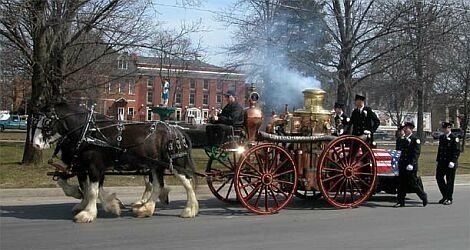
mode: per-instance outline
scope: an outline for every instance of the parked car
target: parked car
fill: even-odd
[[[381,130],[377,130],[374,134],[374,139],[377,140],[387,140],[389,139],[389,135],[385,132]]]
[[[442,131],[436,131],[432,132],[432,135],[433,139],[439,139],[439,137],[443,134]]]
[[[463,129],[459,128],[453,128],[455,129],[451,129],[451,132],[452,134],[460,139],[462,139],[464,134],[464,133]]]
[[[15,129],[26,130],[27,126],[26,118],[23,117],[18,115],[11,115],[8,119],[4,120],[0,120],[0,132],[2,132],[7,129]]]

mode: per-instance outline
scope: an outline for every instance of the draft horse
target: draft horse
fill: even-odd
[[[132,212],[138,217],[147,217],[153,215],[157,198],[167,199],[168,190],[164,187],[163,178],[165,169],[169,169],[182,184],[187,192],[187,203],[180,216],[186,218],[195,217],[198,213],[198,203],[192,183],[195,171],[194,164],[191,155],[191,142],[188,136],[177,128],[162,122],[127,122],[117,121],[93,112],[94,107],[90,110],[65,103],[59,103],[43,109],[34,115],[32,133],[32,143],[35,148],[40,149],[50,148],[53,143],[57,143],[54,155],[60,152],[62,161],[66,164],[70,176],[59,179],[58,183],[63,189],[66,195],[81,199],[80,203],[73,208],[75,214],[74,221],[80,223],[93,222],[97,216],[97,199],[100,199],[105,211],[120,215],[122,205],[115,194],[110,194],[104,190],[103,185],[106,171],[114,170],[119,171],[149,173],[144,194],[141,199],[133,204]],[[76,175],[80,186],[73,186],[67,183],[67,179]]]

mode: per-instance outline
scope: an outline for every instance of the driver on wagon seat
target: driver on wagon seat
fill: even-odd
[[[223,94],[224,95],[226,104],[219,115],[215,115],[209,118],[209,123],[212,123],[206,126],[206,133],[208,137],[208,142],[209,146],[219,145],[223,143],[226,139],[227,135],[231,135],[233,126],[242,126],[244,119],[244,114],[243,107],[237,102],[235,93],[232,89]]]

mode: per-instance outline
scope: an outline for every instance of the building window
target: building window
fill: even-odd
[[[125,82],[122,82],[118,83],[118,93],[122,93],[125,92],[126,87],[125,86]]]
[[[195,79],[190,79],[190,87],[191,89],[195,89],[196,87],[196,83]]]
[[[152,104],[153,102],[153,91],[152,89],[148,89],[147,92],[147,102],[148,104]]]
[[[190,98],[189,103],[190,105],[194,105],[195,103],[195,93],[190,93],[190,97],[189,100]]]
[[[221,104],[222,102],[222,95],[217,95],[216,98],[216,102],[217,104]]]
[[[151,109],[147,109],[147,120],[150,121],[152,120],[152,113]]]
[[[120,58],[118,60],[118,69],[124,69],[124,70],[128,69],[128,61],[124,59]]]
[[[217,90],[220,91],[222,90],[223,86],[223,81],[221,80],[217,80]]]
[[[119,87],[119,83],[114,82],[110,82],[108,85],[108,92],[111,93],[117,93]]]
[[[153,78],[148,78],[147,81],[147,88],[153,88],[154,83]]]
[[[129,107],[128,110],[128,118],[131,120],[133,120],[135,114],[134,113],[134,109],[133,107]]]
[[[204,79],[203,89],[206,90],[210,89],[209,88],[209,80],[208,79]]]
[[[128,94],[132,94],[131,95],[135,94],[135,82],[134,80],[130,80],[129,82],[128,89]]]
[[[203,97],[203,105],[208,105],[209,103],[209,95],[208,94],[204,94]]]
[[[175,116],[176,120],[178,121],[182,120],[182,112],[181,108],[177,108],[179,109],[176,109]]]
[[[181,93],[176,93],[175,98],[175,103],[176,105],[181,104],[181,97],[182,97]]]

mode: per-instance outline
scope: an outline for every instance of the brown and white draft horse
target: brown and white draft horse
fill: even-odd
[[[80,203],[73,208],[75,214],[74,221],[80,223],[93,222],[97,216],[97,199],[100,199],[105,211],[120,215],[122,205],[114,193],[110,194],[104,190],[103,185],[106,171],[113,170],[130,172],[134,171],[149,172],[145,191],[141,199],[133,204],[132,212],[138,217],[145,217],[152,216],[155,210],[155,203],[157,199],[167,201],[168,190],[163,185],[163,174],[166,168],[171,168],[175,177],[181,182],[187,193],[187,203],[180,216],[186,218],[195,217],[198,213],[199,207],[192,183],[192,178],[195,172],[194,164],[191,155],[191,142],[187,135],[177,128],[162,122],[142,122],[128,123],[116,121],[95,113],[91,110],[65,103],[59,103],[43,109],[34,115],[31,138],[34,147],[38,149],[50,148],[52,143],[57,142],[56,152],[60,151],[62,160],[73,174],[77,176],[79,186],[74,186],[67,183],[67,179],[59,179],[58,183],[63,189],[66,195],[81,199]]]

